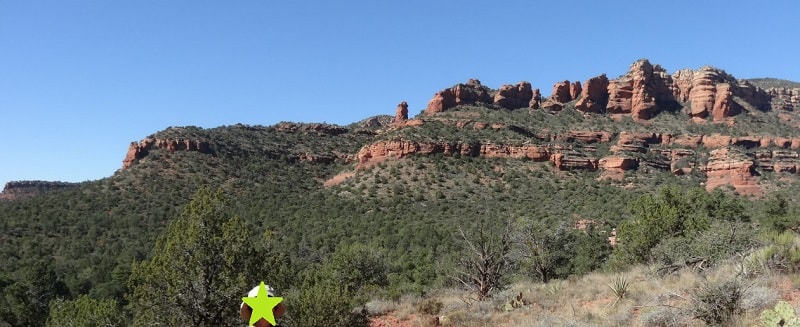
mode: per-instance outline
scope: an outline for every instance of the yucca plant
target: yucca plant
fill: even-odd
[[[628,296],[630,292],[631,283],[627,276],[621,275],[617,275],[612,278],[611,282],[607,285],[612,291],[616,297],[615,301],[611,305],[613,306]]]

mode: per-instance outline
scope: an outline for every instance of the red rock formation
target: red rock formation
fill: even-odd
[[[395,119],[394,123],[403,123],[407,121],[408,119],[408,105],[406,101],[402,101],[397,107],[396,110]]]
[[[426,155],[440,153],[446,156],[457,154],[465,156],[480,156],[490,158],[504,158],[527,159],[532,161],[541,162],[552,161],[557,168],[562,170],[577,169],[585,169],[596,170],[598,166],[598,159],[585,156],[573,151],[568,152],[560,151],[555,152],[548,146],[531,145],[513,146],[486,144],[477,145],[466,143],[423,142],[405,141],[381,141],[363,147],[356,156],[359,169],[373,165],[388,159],[400,159],[413,154]]]
[[[517,146],[509,146],[486,144],[477,145],[466,143],[425,142],[403,141],[380,141],[361,148],[356,157],[360,167],[369,166],[389,158],[398,159],[414,154],[428,155],[438,153],[448,156],[455,154],[476,156],[525,159],[529,159],[533,161],[550,161],[550,149],[546,146],[529,145]]]
[[[717,134],[713,134],[711,135],[707,135],[702,137],[702,144],[707,148],[715,148],[726,147],[732,143],[733,137],[729,136]]]
[[[541,107],[550,111],[560,111],[564,108],[564,104],[560,102],[556,101],[552,99],[547,100],[541,104]]]
[[[754,174],[754,165],[753,161],[742,154],[726,147],[711,151],[708,163],[704,169],[707,175],[706,188],[709,191],[724,185],[732,185],[738,194],[760,196],[763,192]]]
[[[800,88],[789,89],[787,88],[771,88],[765,91],[766,96],[772,101],[771,109],[789,111],[800,110]]]
[[[533,97],[533,92],[531,88],[531,83],[523,81],[515,85],[503,85],[496,94],[494,98],[494,104],[507,109],[516,109],[526,107],[528,107]]]
[[[475,79],[471,79],[465,84],[459,84],[453,87],[437,92],[429,103],[425,110],[426,113],[431,114],[444,111],[458,105],[474,104],[478,102],[488,103],[492,103],[493,99],[490,94],[490,90],[481,84],[479,80]]]
[[[687,149],[673,149],[668,151],[667,155],[669,156],[670,160],[670,171],[675,175],[683,175],[690,174],[695,166],[697,160],[690,160],[688,159],[696,156],[695,151]]]
[[[730,90],[730,85],[726,83],[716,85],[716,91],[714,103],[712,111],[712,116],[713,120],[718,122],[725,120],[725,118],[729,117],[733,115],[732,104],[733,100],[732,97],[732,93]]]
[[[730,138],[730,144],[733,145],[743,147],[748,149],[752,148],[761,147],[763,138],[759,136],[741,136],[743,137]],[[769,141],[767,141],[765,147],[769,146]]]
[[[631,98],[633,93],[632,90],[633,84],[629,81],[613,80],[609,82],[608,89],[609,97],[606,109],[609,113],[616,114],[630,114],[632,111]]]
[[[636,62],[630,67],[629,72],[618,79],[609,82],[609,100],[606,108],[608,112],[618,114],[631,114],[636,119],[650,119],[655,112],[660,109],[659,104],[674,101],[672,78],[658,65],[654,66],[644,59]]]
[[[533,90],[533,93],[532,98],[529,104],[529,108],[537,109],[541,108],[542,101],[542,97],[539,89],[537,88]]]
[[[615,156],[608,156],[600,159],[599,166],[605,169],[634,170],[638,167],[638,160],[635,158],[613,155]]]
[[[660,144],[662,141],[661,135],[653,133],[642,133],[620,132],[619,139],[617,145],[611,147],[611,151],[615,153],[621,151],[645,153],[650,144]]]
[[[145,149],[138,144],[140,143],[135,142],[131,142],[131,143],[124,159],[123,160],[123,169],[129,168],[133,163],[139,159],[143,158],[146,154]]]
[[[593,170],[597,170],[598,166],[598,159],[586,156],[576,152],[557,152],[552,155],[550,159],[558,170],[572,170],[576,169]]]
[[[585,144],[598,143],[602,143],[610,141],[612,135],[610,132],[602,131],[597,132],[593,131],[571,131],[565,134],[556,135],[554,138],[557,142],[580,142]]]
[[[717,76],[715,71],[706,69],[695,72],[695,77],[692,81],[692,86],[689,97],[691,102],[690,117],[704,118],[707,117],[709,112],[713,110],[713,106],[716,98],[716,94],[715,80]]]
[[[608,93],[609,81],[605,74],[591,78],[585,82],[585,88],[583,88],[578,101],[575,105],[575,109],[585,112],[602,113],[605,109],[608,102]]]
[[[578,98],[582,91],[581,83],[579,81],[575,81],[575,82],[570,84],[570,90],[569,88],[570,97],[570,101]]]
[[[745,102],[753,106],[759,110],[767,110],[771,109],[771,96],[764,90],[751,84],[751,83],[745,80],[739,80],[737,87],[733,89],[736,91],[735,95],[741,98]]]
[[[629,157],[612,155],[603,158],[599,160],[598,167],[604,170],[604,176],[602,177],[613,179],[622,179],[625,171],[638,169],[639,163],[637,159]]]
[[[774,145],[781,148],[790,148],[792,143],[792,139],[788,138],[778,137],[776,137],[772,139]]]
[[[572,100],[570,89],[570,82],[567,80],[554,84],[552,94],[550,100],[561,103],[565,103]]]
[[[202,153],[211,153],[209,145],[206,141],[197,140],[175,139],[159,139],[149,138],[143,140],[140,142],[132,142],[123,161],[123,169],[129,168],[131,166],[140,159],[145,157],[152,149],[163,149],[171,152],[180,151],[196,151]]]
[[[690,92],[693,86],[694,75],[694,71],[689,69],[677,70],[672,76],[673,84],[672,92],[674,97],[677,101],[684,102],[689,101]]]
[[[701,144],[703,140],[703,136],[701,135],[680,135],[674,139],[673,143],[679,145],[695,148]]]

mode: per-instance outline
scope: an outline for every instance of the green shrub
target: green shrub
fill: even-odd
[[[292,290],[286,294],[286,304],[291,307],[287,311],[288,326],[299,327],[360,326],[367,326],[366,309],[359,309],[360,303],[353,292],[343,285],[330,281],[317,281],[309,285]]]
[[[97,300],[89,298],[87,295],[82,295],[74,300],[55,300],[50,303],[50,312],[46,326],[73,327],[104,327],[125,326],[125,319],[115,300]]]
[[[795,232],[787,230],[782,233],[778,234],[773,233],[767,236],[767,241],[770,245],[762,248],[748,256],[745,260],[750,273],[778,272],[787,273],[800,271],[800,237]]]
[[[724,325],[729,322],[742,311],[741,304],[745,288],[738,279],[716,282],[706,282],[693,292],[692,296],[693,302],[692,312],[694,317],[712,326],[720,325]]]
[[[426,299],[422,301],[417,305],[417,311],[424,314],[431,315],[438,315],[443,307],[443,303],[435,299]]]

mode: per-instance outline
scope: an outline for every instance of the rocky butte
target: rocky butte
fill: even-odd
[[[758,196],[769,190],[760,176],[763,172],[795,174],[800,170],[800,134],[772,132],[753,133],[745,129],[724,129],[738,124],[737,117],[750,117],[757,121],[768,115],[795,129],[800,128],[800,88],[761,88],[746,80],[739,80],[722,70],[707,65],[696,70],[683,69],[671,73],[643,58],[633,63],[625,74],[611,80],[604,74],[589,78],[583,82],[565,80],[554,83],[548,97],[541,95],[540,88],[525,80],[493,89],[474,79],[436,92],[419,116],[408,118],[409,104],[404,101],[399,103],[390,117],[392,123],[382,124],[376,118],[361,126],[370,129],[357,131],[335,125],[282,123],[276,125],[277,131],[285,133],[310,133],[330,137],[345,137],[351,133],[360,133],[368,141],[355,153],[303,153],[296,156],[297,161],[324,164],[335,163],[353,163],[352,168],[325,182],[325,186],[335,185],[380,162],[424,155],[462,156],[523,159],[535,164],[550,165],[559,171],[580,170],[598,171],[600,178],[621,180],[629,173],[645,174],[649,172],[663,171],[679,176],[701,176],[706,189],[711,190],[723,186],[731,187],[739,193]],[[572,109],[585,118],[608,116],[614,119],[591,128],[573,128],[556,132],[504,119],[502,114],[481,115],[495,110],[502,112],[522,109],[529,113],[540,112],[556,115]],[[154,150],[214,152],[208,140],[148,138],[131,144],[123,164],[125,170]],[[437,137],[416,137],[415,129],[429,129],[447,125],[449,131],[459,131],[451,137],[436,132]],[[666,115],[683,126],[683,132],[655,127],[658,115]],[[725,127],[707,132],[684,132],[698,129],[686,128],[693,125]],[[629,117],[635,126],[612,123]],[[502,137],[476,137],[494,134]]]
[[[739,80],[722,70],[708,66],[695,70],[679,70],[671,74],[661,67],[643,59],[633,63],[625,75],[609,80],[605,74],[590,78],[583,83],[565,80],[554,84],[551,95],[546,98],[528,82],[503,85],[497,90],[490,89],[475,79],[437,92],[429,102],[417,126],[433,120],[465,129],[482,130],[511,130],[538,140],[536,145],[506,145],[493,143],[457,142],[428,142],[411,140],[377,141],[362,148],[356,156],[358,167],[365,167],[384,160],[434,154],[488,157],[523,158],[536,162],[548,162],[560,170],[586,169],[602,171],[603,178],[621,179],[626,171],[664,170],[680,176],[694,172],[705,175],[708,191],[727,184],[741,194],[760,195],[765,191],[759,183],[758,170],[795,173],[799,170],[798,152],[800,139],[792,136],[763,135],[737,136],[717,134],[701,135],[693,134],[618,132],[580,130],[557,134],[528,130],[524,127],[486,121],[438,119],[439,114],[461,105],[477,105],[492,109],[546,109],[553,112],[570,107],[583,113],[629,117],[644,124],[659,114],[666,113],[684,116],[689,124],[725,123],[733,124],[732,118],[744,113],[789,112],[800,110],[799,89],[776,88],[762,89],[745,80]],[[611,143],[609,155],[594,156],[594,144]]]

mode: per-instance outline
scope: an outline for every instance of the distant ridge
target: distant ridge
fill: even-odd
[[[56,181],[29,180],[27,181],[13,181],[6,183],[4,188],[0,195],[0,200],[11,200],[21,198],[32,197],[51,192],[75,188],[81,185],[81,183],[75,183]]]
[[[752,84],[763,89],[774,88],[800,88],[800,82],[797,82],[786,80],[774,78],[755,78],[751,79],[745,79]]]

